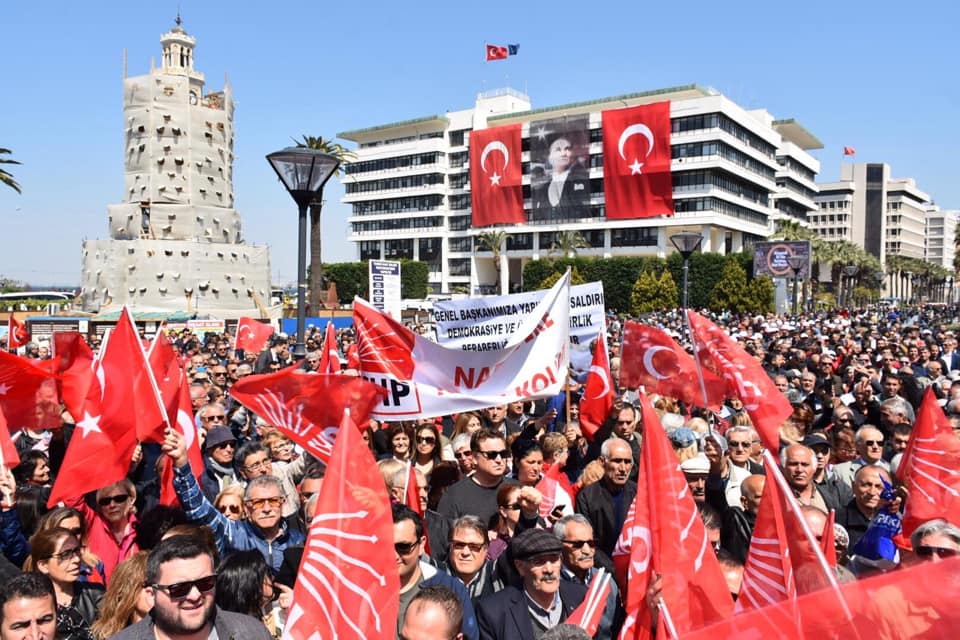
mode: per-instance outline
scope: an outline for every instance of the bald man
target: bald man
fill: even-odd
[[[890,477],[887,471],[880,466],[863,466],[857,470],[853,483],[853,499],[836,512],[836,522],[841,525],[847,530],[850,539],[848,549],[852,550],[866,531],[872,519],[885,504],[881,497],[881,493],[884,488],[884,481],[890,483]]]
[[[708,491],[708,501],[721,515],[720,547],[730,554],[735,560],[741,564],[745,563],[750,541],[756,521],[757,510],[763,491],[765,483],[765,475],[751,475],[744,479],[740,486],[741,500],[740,506],[730,506],[721,492],[719,496]]]

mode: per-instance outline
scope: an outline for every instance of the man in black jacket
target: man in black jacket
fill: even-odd
[[[589,485],[580,491],[576,498],[575,511],[587,517],[591,522],[600,550],[611,557],[628,510],[637,492],[637,484],[629,479],[633,464],[632,448],[624,439],[614,437],[602,442],[600,459],[604,466],[604,477],[599,481]]]

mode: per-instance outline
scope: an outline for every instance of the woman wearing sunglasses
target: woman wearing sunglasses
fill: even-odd
[[[288,608],[292,604],[293,592],[291,588],[276,582],[261,553],[257,551],[243,551],[232,554],[222,561],[217,571],[216,594],[215,600],[218,607],[226,611],[231,611],[251,616],[262,621],[272,636],[279,639],[282,634]]]
[[[81,512],[85,525],[85,533],[90,551],[95,554],[103,561],[104,573],[108,582],[114,569],[119,563],[135,554],[139,549],[136,540],[134,505],[136,498],[136,488],[127,478],[118,482],[99,489],[96,493],[96,510],[89,507],[82,496],[65,499],[65,504]]]
[[[243,503],[243,486],[238,484],[228,486],[219,493],[214,501],[214,505],[220,513],[224,514],[228,518],[234,521],[243,520],[246,516]]]
[[[415,468],[423,473],[429,483],[434,466],[441,461],[441,445],[439,433],[436,427],[430,423],[417,426],[415,433],[415,452],[413,460]]]
[[[104,593],[103,585],[79,582],[82,551],[80,540],[64,527],[37,532],[31,539],[31,556],[25,568],[47,575],[53,583],[57,602],[57,636],[62,640],[93,640],[90,626],[97,618]]]

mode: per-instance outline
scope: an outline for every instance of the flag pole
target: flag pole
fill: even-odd
[[[679,637],[665,601],[661,596],[657,604],[658,612],[662,619],[669,634],[671,639],[678,640]]]
[[[164,422],[165,428],[169,431],[172,427],[164,405],[160,391],[142,343],[139,338],[135,323],[133,321],[132,314],[128,307],[124,306],[121,316],[121,320],[124,312],[127,314],[128,319],[133,326],[134,332],[144,368],[156,401]]]
[[[689,318],[689,310],[684,308],[684,322],[691,345],[696,366],[703,400],[704,410],[708,409],[708,398],[700,359],[695,338]],[[713,430],[713,420],[708,420],[708,428],[711,433]]]

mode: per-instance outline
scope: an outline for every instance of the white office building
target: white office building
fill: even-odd
[[[181,28],[177,26],[161,37],[162,63],[148,74],[123,79],[124,192],[121,203],[108,206],[108,238],[84,241],[81,276],[83,309],[92,312],[111,312],[126,304],[135,311],[197,311],[219,317],[267,314],[264,301],[271,300],[269,247],[244,243],[240,215],[234,207],[233,172],[234,153],[234,100],[229,85],[219,92],[206,92],[204,74],[194,68],[195,39]]]
[[[346,168],[344,202],[352,206],[350,239],[356,244],[359,259],[417,259],[430,264],[430,286],[434,293],[485,293],[497,291],[497,272],[503,292],[519,289],[523,266],[529,261],[548,257],[560,231],[579,231],[590,247],[577,250],[578,255],[602,257],[650,255],[665,256],[674,249],[668,237],[683,230],[700,233],[704,252],[735,253],[772,234],[777,217],[789,217],[805,223],[807,213],[815,209],[814,198],[819,162],[808,152],[822,145],[795,120],[776,120],[764,110],[747,110],[713,89],[690,85],[534,109],[528,96],[509,88],[480,93],[473,108],[338,133],[339,138],[356,143],[357,159]],[[674,216],[627,220],[607,220],[604,213],[601,111],[670,100]],[[490,252],[475,253],[475,237],[488,229],[471,227],[469,156],[469,131],[515,123],[522,125],[525,223],[497,227],[511,234],[497,270]],[[585,122],[590,188],[589,205],[576,215],[542,220],[531,214],[530,177],[531,122],[576,118]]]
[[[955,238],[960,210],[942,210],[939,206],[930,204],[926,210],[926,260],[951,271],[954,271],[955,243]]]

